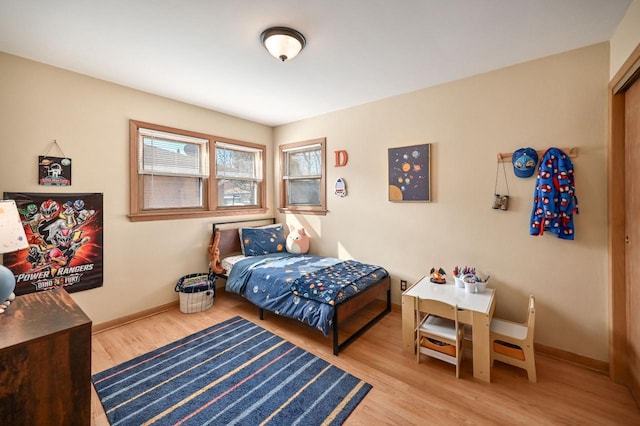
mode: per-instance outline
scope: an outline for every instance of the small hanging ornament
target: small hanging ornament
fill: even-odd
[[[335,195],[341,197],[345,197],[347,194],[346,185],[345,181],[341,178],[337,178],[335,185]]]

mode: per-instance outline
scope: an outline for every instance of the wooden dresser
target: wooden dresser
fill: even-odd
[[[91,321],[63,288],[18,296],[4,314],[0,314],[0,424],[13,425],[90,425],[91,407]]]

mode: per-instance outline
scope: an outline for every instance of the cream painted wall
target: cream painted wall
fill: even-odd
[[[74,162],[73,187],[51,191],[104,192],[105,260],[104,287],[72,294],[96,325],[176,300],[173,285],[182,274],[207,270],[206,248],[211,220],[197,219],[134,223],[128,221],[128,122],[131,118],[270,145],[275,134],[276,144],[328,137],[328,216],[280,216],[289,223],[302,223],[311,232],[313,252],[360,259],[387,266],[393,277],[393,302],[400,303],[399,279],[415,282],[434,265],[450,270],[454,264],[472,264],[493,276],[491,283],[498,291],[498,316],[523,321],[527,295],[534,292],[539,304],[536,342],[601,360],[608,358],[606,203],[606,87],[609,71],[609,45],[605,43],[276,128],[275,129],[0,53],[0,191],[45,192],[36,182],[36,161],[55,138]],[[575,159],[581,214],[576,217],[577,237],[572,243],[548,236],[531,238],[527,233],[534,179],[516,179],[507,163],[511,199],[509,212],[491,210],[497,152],[510,152],[522,146],[544,147],[579,147],[579,157]],[[432,203],[405,204],[387,202],[387,148],[432,142]],[[338,176],[346,178],[349,194],[345,199],[331,196],[333,183]],[[349,152],[349,163],[343,168],[333,168],[333,151],[342,149]],[[271,182],[267,199],[278,201]],[[275,178],[277,171],[270,162],[267,173]]]
[[[627,12],[619,24],[613,36],[610,41],[611,48],[610,61],[610,79],[612,79],[636,47],[640,42],[640,0],[634,0],[627,10]]]
[[[450,273],[454,265],[473,265],[492,276],[490,283],[497,291],[497,316],[524,322],[528,294],[535,294],[537,301],[536,342],[599,360],[608,360],[608,267],[606,189],[607,90],[609,71],[609,43],[600,44],[442,85],[275,128],[275,145],[321,137],[327,137],[328,216],[286,216],[281,220],[304,225],[312,236],[312,252],[353,258],[385,266],[393,276],[393,303],[400,303],[399,279],[415,282],[433,267],[442,266]],[[576,241],[564,241],[549,235],[533,238],[528,232],[535,178],[515,178],[510,163],[506,167],[511,198],[508,212],[491,209],[496,169],[496,154],[528,146],[543,150],[548,147],[577,147],[580,155],[574,159],[580,214],[575,217]],[[394,203],[387,201],[387,148],[432,143],[432,203]],[[337,176],[346,179],[348,196],[340,199],[331,194]],[[347,150],[350,159],[346,167],[334,168],[334,150]]]
[[[98,324],[174,301],[178,298],[173,288],[178,278],[185,274],[206,271],[208,263],[206,249],[213,219],[191,219],[133,223],[128,220],[129,204],[129,160],[128,119],[134,119],[263,144],[272,147],[273,128],[130,89],[6,54],[0,52],[0,191],[45,192],[104,192],[104,285],[100,288],[73,293],[73,297],[93,321]],[[37,157],[46,153],[55,138],[63,150],[73,161],[73,185],[64,189],[37,186]],[[268,199],[273,197],[273,182],[268,187]],[[272,173],[270,161],[267,172]]]

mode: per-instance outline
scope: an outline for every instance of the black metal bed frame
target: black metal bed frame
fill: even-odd
[[[333,355],[338,356],[339,351],[343,349],[365,332],[391,311],[391,288],[390,286],[386,293],[386,304],[385,309],[355,332],[341,343],[339,343],[338,312],[337,306],[334,310],[333,321],[332,327],[333,327],[332,333],[333,335]]]
[[[352,334],[341,343],[339,341],[339,306],[344,303],[350,300],[349,298],[335,306],[332,321],[333,353],[337,357],[339,352],[345,348],[354,341],[391,311],[391,285],[386,292],[386,302],[384,310],[379,313],[373,318]],[[251,222],[270,221],[275,224],[275,218],[267,218],[263,219],[257,219],[234,221],[213,223],[213,232],[215,233],[216,229],[216,225],[234,224]],[[264,308],[258,307],[259,319],[264,321]],[[225,279],[228,277],[224,274],[215,274],[218,276]],[[373,288],[368,287],[363,293]],[[390,276],[387,278],[390,280]]]

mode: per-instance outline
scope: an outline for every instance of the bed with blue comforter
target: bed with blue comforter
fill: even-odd
[[[295,319],[320,331],[326,336],[333,334],[333,351],[335,355],[373,325],[391,310],[390,279],[388,272],[382,267],[349,260],[305,254],[291,254],[280,248],[283,242],[282,225],[274,224],[259,232],[268,234],[271,246],[267,251],[260,245],[256,251],[247,240],[261,241],[254,236],[249,239],[246,234],[253,229],[244,227],[239,228],[244,243],[241,244],[238,229],[218,229],[214,226],[209,249],[211,264],[217,266],[221,259],[239,258],[228,271],[225,267],[218,275],[226,279],[226,290],[240,295],[258,307],[262,320],[264,310],[286,317]],[[369,321],[341,342],[339,338],[339,323],[366,308],[364,319]],[[372,309],[372,301],[386,297],[386,305],[381,313]],[[241,249],[249,251],[243,256],[237,256]]]
[[[325,336],[329,335],[332,328],[336,306],[389,276],[384,268],[355,261],[312,255],[296,255],[288,253],[277,253],[258,256],[251,256],[235,264],[226,282],[226,290],[239,294],[257,306],[282,316],[296,319],[321,331]]]

